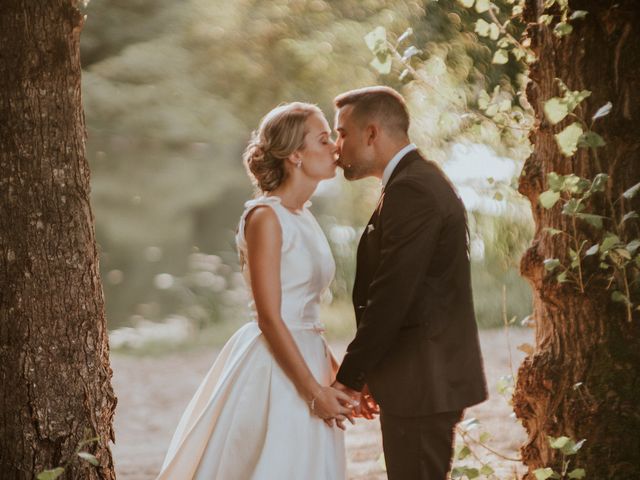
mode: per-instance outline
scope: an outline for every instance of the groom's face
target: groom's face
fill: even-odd
[[[374,152],[367,140],[366,126],[352,117],[353,105],[345,105],[336,112],[335,129],[337,136],[336,145],[339,153],[338,165],[344,170],[344,175],[347,180],[355,180],[372,175],[375,167],[374,163],[375,159]]]

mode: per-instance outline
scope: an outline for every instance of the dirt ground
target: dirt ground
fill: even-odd
[[[122,480],[153,480],[158,473],[171,437],[182,412],[196,388],[216,357],[217,351],[199,351],[150,357],[140,357],[118,354],[112,354],[113,381],[118,401],[115,420],[116,442],[112,447],[118,478]],[[490,393],[489,400],[466,411],[465,419],[476,417],[482,425],[471,433],[477,437],[482,430],[491,433],[491,439],[487,442],[489,447],[510,457],[517,457],[519,446],[526,436],[519,423],[510,416],[511,410],[504,398],[498,394],[496,386],[500,377],[511,373],[505,330],[481,331],[481,341]],[[381,459],[382,445],[378,420],[370,421],[359,419],[355,425],[347,429],[346,438],[349,480],[378,480],[386,478]],[[477,445],[473,450],[483,462],[489,461],[500,478],[513,478],[514,463],[502,460]],[[515,372],[524,355],[516,347],[523,343],[533,343],[533,330],[513,329],[509,332],[513,368]],[[336,342],[331,346],[339,357],[343,354],[346,344]]]

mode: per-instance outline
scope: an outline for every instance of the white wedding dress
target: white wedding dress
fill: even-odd
[[[343,431],[330,427],[310,413],[309,407],[276,361],[256,321],[254,301],[249,305],[253,318],[230,338],[195,393],[183,414],[169,446],[158,480],[342,480],[346,478],[346,464]],[[282,285],[281,315],[292,334],[308,366],[320,384],[327,385],[333,381],[332,354],[322,335],[322,326],[319,322],[320,297],[331,281],[335,272],[335,264],[325,236],[308,208],[309,201],[301,212],[293,213],[281,205],[279,197],[263,197],[246,202],[236,239],[239,250],[247,259],[244,229],[246,214],[258,205],[269,205],[277,215],[282,229],[281,281]],[[250,286],[249,269],[245,266],[245,279]]]

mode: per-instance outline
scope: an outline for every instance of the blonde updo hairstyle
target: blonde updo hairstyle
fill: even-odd
[[[306,121],[313,114],[323,115],[321,111],[316,105],[300,102],[294,102],[281,105],[275,108],[263,117],[258,129],[254,131],[243,155],[243,161],[252,182],[260,192],[271,192],[283,183],[287,176],[286,161],[289,156],[295,152],[304,148],[304,139],[307,132]]]

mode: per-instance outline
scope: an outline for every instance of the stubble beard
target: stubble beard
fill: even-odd
[[[354,181],[362,179],[373,175],[371,167],[367,163],[355,165],[347,163],[347,164],[343,166],[344,177],[349,181]]]

